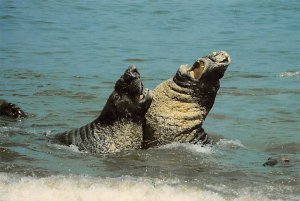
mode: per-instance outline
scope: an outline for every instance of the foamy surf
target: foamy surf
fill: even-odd
[[[172,143],[170,144],[164,145],[158,148],[159,149],[167,149],[184,148],[184,149],[193,153],[210,154],[212,154],[218,152],[215,148],[214,146],[208,146],[210,145],[205,146],[199,145],[201,144],[182,143]],[[236,139],[235,140],[221,139],[216,143],[217,147],[229,148],[234,149],[242,148],[244,149],[247,147],[241,143],[242,142]]]
[[[88,201],[144,201],[165,201],[169,200],[176,201],[203,201],[246,200],[269,200],[269,199],[258,194],[254,195],[247,193],[243,193],[243,195],[235,198],[233,197],[223,197],[217,193],[195,187],[191,187],[167,182],[159,180],[152,180],[144,178],[134,178],[130,177],[114,178],[96,178],[85,176],[54,176],[42,178],[28,177],[13,175],[5,173],[0,173],[0,200],[11,201],[55,201],[66,200],[71,201],[75,200]]]
[[[56,149],[67,150],[72,152],[81,153],[90,153],[87,151],[83,151],[79,150],[78,146],[74,145],[72,145],[72,144],[68,146],[64,145],[56,144],[51,144],[50,146],[54,147]]]
[[[214,152],[212,147],[210,146],[203,146],[199,144],[183,143],[172,143],[170,144],[164,145],[158,148],[159,149],[167,149],[182,148],[187,149],[185,150],[195,153],[197,153],[212,154]]]
[[[280,73],[280,77],[300,77],[300,71],[288,71],[286,72]]]
[[[221,147],[236,148],[234,149],[241,148],[246,148],[245,145],[242,144],[241,141],[236,139],[234,140],[221,139],[221,141],[220,139],[217,143],[217,146]]]

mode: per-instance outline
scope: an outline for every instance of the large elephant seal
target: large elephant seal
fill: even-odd
[[[27,117],[26,113],[15,104],[8,102],[5,100],[1,100],[0,98],[0,116],[10,117],[11,118],[18,119]]]
[[[165,81],[156,87],[153,92],[153,101],[146,115],[146,122],[144,130],[144,139],[143,148],[145,148],[176,142],[186,142],[207,144],[211,141],[210,139],[202,127],[203,122],[212,107],[214,103],[217,92],[220,86],[219,80],[222,78],[230,62],[230,56],[224,51],[214,52],[197,60],[190,69],[187,65],[181,65],[178,70],[175,76]]]
[[[59,142],[66,145],[70,145],[72,144],[78,146],[79,150],[87,151],[95,153],[112,153],[121,151],[141,148],[141,144],[143,139],[143,131],[142,124],[144,120],[144,116],[152,101],[152,96],[150,91],[144,88],[138,71],[135,66],[130,66],[115,84],[115,89],[109,97],[99,117],[90,123],[82,127],[56,135],[55,138]]]

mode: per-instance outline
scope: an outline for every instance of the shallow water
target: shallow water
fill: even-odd
[[[29,113],[29,118],[19,121],[0,118],[0,200],[115,200],[117,194],[119,200],[170,200],[220,200],[299,200],[300,194],[300,104],[300,64],[299,60],[300,32],[300,3],[296,1],[218,1],[185,3],[180,1],[163,2],[143,1],[0,1],[0,98],[16,103]],[[151,89],[164,80],[174,75],[180,64],[192,64],[195,59],[216,50],[227,50],[233,61],[221,82],[221,86],[215,104],[204,125],[207,132],[221,139],[213,148],[187,144],[172,144],[157,149],[139,150],[107,155],[98,155],[79,152],[74,146],[68,147],[51,144],[45,138],[58,132],[84,125],[95,118],[105,103],[116,81],[129,64],[136,64],[141,73],[145,86]],[[290,162],[270,167],[261,166],[269,157],[289,158]]]

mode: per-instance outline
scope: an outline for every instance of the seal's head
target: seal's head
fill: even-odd
[[[10,103],[4,100],[0,100],[0,116],[4,116],[18,119],[21,118],[25,118],[27,116],[23,110],[22,110],[16,105],[12,103]]]
[[[124,73],[117,81],[115,85],[115,89],[110,96],[100,116],[100,121],[104,123],[110,123],[119,119],[124,118],[129,118],[137,120],[141,120],[144,116],[150,106],[152,99],[152,94],[150,90],[144,89],[142,81],[140,75],[136,66],[132,65],[127,68]]]
[[[201,106],[205,106],[208,112],[213,105],[217,92],[220,86],[219,80],[223,77],[225,72],[231,61],[230,57],[228,53],[224,51],[220,51],[218,52],[214,52],[208,55],[198,59],[191,68],[187,65],[181,65],[176,74],[173,78],[173,80],[178,86],[186,88],[190,88],[194,90],[194,95],[198,100]]]
[[[193,65],[193,66],[189,68],[188,65],[181,65],[176,74],[174,77],[174,81],[179,85],[185,86],[194,85],[198,85],[205,82],[211,82],[209,83],[217,82],[222,78],[227,68],[231,61],[228,53],[224,51],[220,51],[218,52],[213,52],[213,53],[198,59]]]

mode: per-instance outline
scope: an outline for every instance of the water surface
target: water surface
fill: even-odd
[[[285,1],[199,1],[188,2],[174,0],[166,2],[144,1],[32,1],[1,1],[0,9],[0,98],[16,103],[29,113],[29,118],[19,121],[0,118],[0,200],[115,200],[117,194],[119,200],[172,200],[300,200],[300,136],[300,64],[299,60],[300,50],[300,4],[297,0]],[[134,64],[138,66],[146,87],[152,89],[158,84],[174,75],[180,64],[192,64],[195,59],[216,50],[227,50],[233,61],[221,82],[221,86],[215,104],[204,125],[207,132],[223,139],[212,147],[183,144],[172,144],[157,149],[139,150],[107,155],[100,155],[79,152],[74,146],[68,147],[51,144],[45,138],[58,132],[81,126],[93,120],[100,112],[113,88],[115,82],[129,65]],[[290,158],[290,163],[280,163],[273,167],[261,166],[269,157]]]

